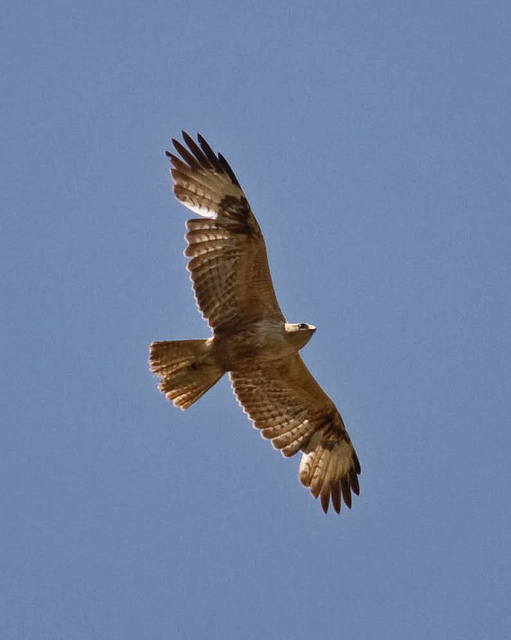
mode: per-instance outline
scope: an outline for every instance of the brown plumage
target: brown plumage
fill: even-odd
[[[340,512],[342,500],[351,508],[352,491],[358,495],[360,464],[339,412],[312,376],[298,353],[315,331],[313,325],[288,323],[281,311],[273,288],[263,236],[245,195],[232,169],[221,154],[216,155],[201,135],[196,142],[183,131],[184,144],[173,139],[174,147],[181,157],[167,152],[171,161],[175,195],[184,206],[203,217],[188,220],[185,255],[190,258],[188,265],[198,306],[213,332],[208,340],[153,342],[150,349],[150,368],[161,377],[159,388],[176,406],[186,409],[197,400],[228,371],[230,376],[234,393],[256,428],[286,457],[303,452],[299,470],[299,479],[321,503],[326,514],[330,500],[336,512]]]

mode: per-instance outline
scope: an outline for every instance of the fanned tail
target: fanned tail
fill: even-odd
[[[159,388],[174,405],[184,410],[193,404],[221,378],[224,372],[215,362],[211,356],[208,347],[207,340],[185,340],[181,341],[175,341],[153,342],[150,346],[149,366],[152,371],[162,378],[159,384]]]

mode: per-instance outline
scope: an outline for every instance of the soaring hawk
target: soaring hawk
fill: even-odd
[[[201,217],[188,220],[185,255],[190,259],[188,265],[198,307],[212,329],[212,337],[202,340],[152,342],[150,349],[150,369],[161,378],[159,388],[176,407],[186,409],[195,402],[228,371],[237,399],[256,427],[286,457],[302,452],[298,478],[321,503],[323,510],[327,512],[330,500],[336,512],[340,513],[342,501],[351,508],[352,492],[359,494],[360,463],[338,410],[313,377],[299,355],[299,351],[313,335],[315,326],[304,323],[293,324],[287,322],[279,306],[272,282],[263,235],[244,193],[232,169],[221,154],[215,154],[204,138],[199,134],[196,142],[183,131],[184,144],[171,140],[180,157],[169,152],[175,195],[180,202]]]

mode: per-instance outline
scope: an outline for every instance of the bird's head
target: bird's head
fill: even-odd
[[[303,323],[289,323],[285,322],[285,330],[291,343],[297,348],[300,349],[309,341],[316,329],[314,325]]]

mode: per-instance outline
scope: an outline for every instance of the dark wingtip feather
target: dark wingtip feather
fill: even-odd
[[[171,153],[168,153],[168,157],[170,158],[172,167],[186,173],[186,171],[190,169],[188,165],[175,155]]]
[[[200,146],[202,150],[216,170],[222,171],[222,167],[216,155],[210,146],[204,138],[199,132],[197,136]]]
[[[350,486],[348,482],[348,478],[349,477],[345,476],[341,479],[341,486],[343,498],[345,503],[347,507],[351,509],[352,504],[352,500]]]
[[[355,470],[357,474],[360,474],[361,472],[361,466],[357,455],[355,451],[353,451],[353,460],[355,464]]]
[[[221,153],[218,153],[218,159],[220,164],[222,168],[229,177],[231,179],[232,183],[240,187],[240,185],[232,169],[224,157]]]
[[[189,150],[184,147],[182,143],[177,140],[172,139],[172,143],[177,151],[181,156],[188,164],[191,168],[196,169],[200,169],[200,165],[196,158],[192,154]]]
[[[183,131],[182,131],[183,138],[192,153],[201,166],[209,170],[214,169],[214,166],[210,162],[205,154],[199,147],[195,141],[190,135]]]
[[[357,475],[353,469],[351,469],[349,473],[350,484],[351,488],[356,495],[358,496],[360,493],[360,488]]]
[[[341,500],[340,487],[338,482],[334,482],[331,486],[331,493],[332,503],[335,511],[339,514],[341,510],[341,504],[342,504]]]
[[[320,499],[322,508],[325,514],[328,512],[330,493],[329,488],[325,489],[321,493]]]
[[[181,130],[181,134],[184,141],[188,143],[188,140],[192,139],[191,138],[191,137],[185,130]]]

